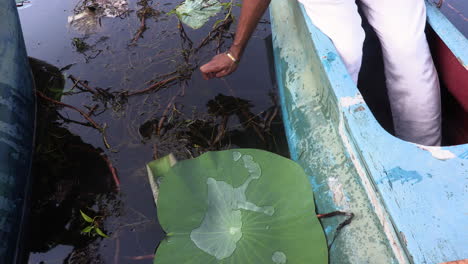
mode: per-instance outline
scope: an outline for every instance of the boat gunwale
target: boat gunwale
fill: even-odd
[[[379,163],[378,159],[382,159],[386,155],[381,155],[375,159],[369,150],[362,150],[359,146],[373,142],[369,139],[381,139],[380,142],[384,142],[391,146],[389,151],[395,150],[398,145],[402,150],[417,156],[416,160],[423,161],[438,168],[450,168],[450,163],[459,166],[453,171],[455,178],[463,181],[463,175],[466,175],[466,169],[460,168],[464,163],[464,159],[468,159],[468,144],[443,147],[431,147],[423,146],[404,141],[393,136],[383,129],[377,121],[360,94],[356,86],[349,76],[343,62],[339,58],[331,61],[326,58],[329,53],[337,54],[336,50],[329,39],[312,24],[302,4],[300,4],[303,15],[318,56],[325,59],[321,60],[323,69],[333,90],[332,94],[338,102],[338,109],[341,115],[342,129],[341,136],[347,137],[349,144],[347,149],[362,166],[365,175],[359,175],[368,179],[376,191],[376,196],[382,198],[384,206],[389,212],[392,225],[400,243],[405,244],[404,249],[411,261],[417,263],[426,263],[426,257],[424,253],[429,253],[431,249],[423,249],[415,250],[415,246],[419,246],[418,241],[403,233],[402,228],[405,224],[402,217],[391,198],[396,198],[389,194],[389,187],[378,181],[383,180],[387,171],[385,162]],[[283,85],[279,71],[277,75],[280,91],[285,128],[292,158],[297,161],[301,158],[296,147],[297,140],[286,104],[285,98]],[[434,24],[443,23],[445,28],[455,28],[447,19],[437,22],[438,17],[434,17],[436,10],[430,9],[433,4],[426,2],[429,10],[428,15],[428,21]],[[442,259],[447,257],[434,253],[429,262],[437,260],[448,261],[454,259]],[[440,37],[447,43],[451,43],[447,36],[436,30]],[[438,154],[449,153],[453,155],[446,159]],[[465,198],[466,191],[462,191],[457,197]],[[342,98],[348,98],[350,103],[343,102]],[[458,49],[467,55],[468,50]],[[277,66],[279,62],[275,55],[275,63]],[[446,176],[444,173],[436,176]],[[467,253],[461,250],[462,255]],[[343,78],[343,73],[348,76]],[[357,114],[355,109],[360,109]],[[400,258],[400,263],[405,262]],[[465,38],[464,44],[468,43]],[[405,225],[404,229],[409,230]],[[372,137],[366,139],[368,135]]]
[[[468,40],[455,26],[440,10],[437,6],[436,3],[429,0],[425,0],[426,2],[427,17],[427,21],[431,27],[441,39],[447,46],[463,67],[468,71]]]

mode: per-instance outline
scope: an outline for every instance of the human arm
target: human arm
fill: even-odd
[[[238,61],[239,61],[249,40],[255,29],[259,21],[265,12],[271,0],[244,0],[242,4],[241,12],[233,44],[229,50],[229,53]],[[222,53],[217,55],[208,63],[200,67],[200,70],[205,80],[211,79],[215,77],[219,78],[230,74],[237,69],[238,64],[226,54]]]

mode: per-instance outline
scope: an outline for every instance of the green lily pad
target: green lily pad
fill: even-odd
[[[214,16],[222,10],[222,6],[220,2],[216,0],[187,0],[182,4],[176,8],[176,13],[180,20],[185,24],[194,29],[198,29],[208,22],[210,17]]]
[[[158,208],[158,216],[160,224],[167,233],[167,237],[157,248],[154,264],[182,263],[187,264],[223,263],[255,264],[260,263],[292,264],[299,263],[312,263],[316,264],[327,263],[328,255],[327,246],[322,228],[316,216],[312,190],[303,169],[292,161],[272,153],[250,149],[209,152],[195,159],[176,162],[171,155],[148,164],[148,171]]]

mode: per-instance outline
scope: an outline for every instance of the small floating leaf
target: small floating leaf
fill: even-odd
[[[154,183],[158,179],[162,179],[159,184],[152,184],[158,205],[158,213],[160,224],[170,237],[164,240],[159,246],[154,260],[155,264],[183,263],[188,264],[223,263],[239,264],[252,263],[311,263],[320,264],[327,263],[328,253],[324,233],[316,216],[313,195],[308,179],[301,167],[292,161],[274,154],[260,150],[245,149],[216,152],[209,152],[195,159],[169,163],[169,157],[148,164],[150,181]]]
[[[222,9],[221,3],[216,0],[186,0],[185,2],[176,8],[175,12],[181,21],[185,24],[194,29],[200,28],[207,22],[208,22],[210,17],[214,16],[219,13]]]
[[[82,211],[80,209],[80,213],[82,217],[85,221],[89,223],[93,223],[93,219],[87,215]]]

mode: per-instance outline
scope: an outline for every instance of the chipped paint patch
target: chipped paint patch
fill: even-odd
[[[409,171],[405,170],[400,167],[396,167],[388,171],[388,180],[393,183],[394,182],[399,182],[402,184],[408,183],[415,184],[421,182],[423,179],[422,175],[420,174],[416,171]]]
[[[355,114],[357,112],[364,111],[365,110],[365,106],[364,108],[362,105],[358,107],[354,110]]]
[[[348,207],[346,201],[346,197],[343,190],[343,186],[339,181],[337,178],[331,177],[327,179],[327,183],[331,192],[332,192],[333,199],[335,204],[343,208]]]
[[[443,160],[443,161],[452,159],[457,157],[455,154],[448,150],[444,150],[443,148],[439,147],[426,146],[420,145],[416,145],[421,149],[430,152],[433,157],[439,160]]]
[[[352,97],[344,97],[340,98],[340,105],[343,107],[350,107],[358,104],[362,104],[365,103],[365,102],[361,94],[357,94],[356,96]]]

